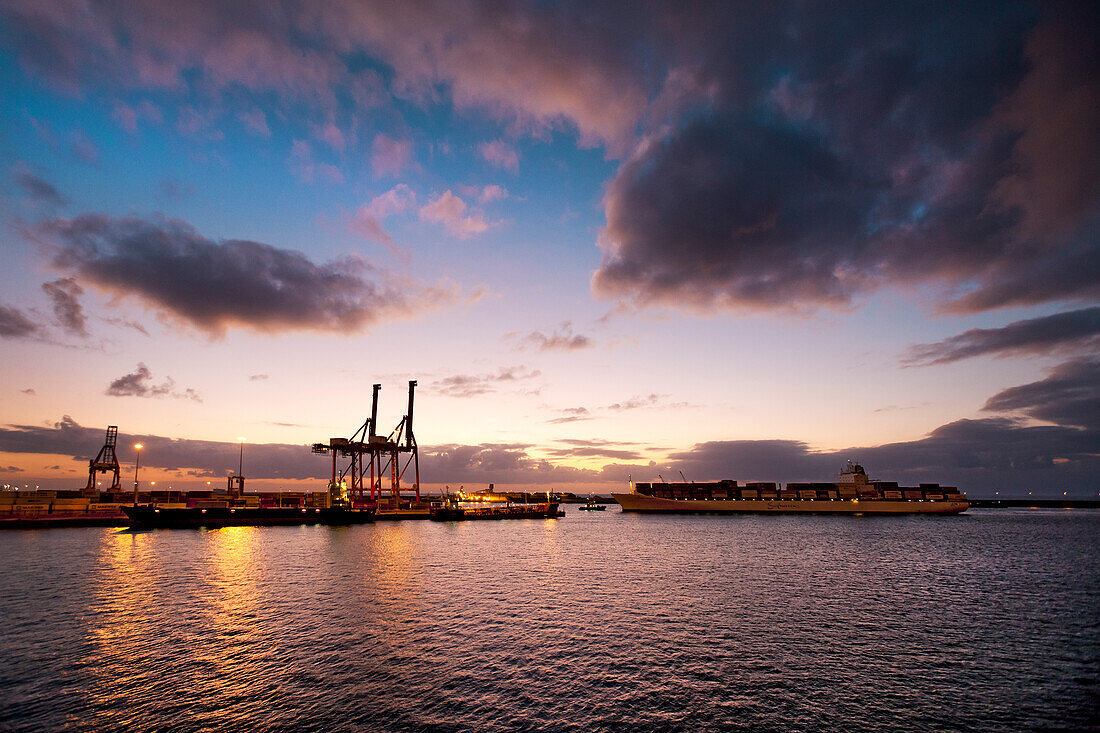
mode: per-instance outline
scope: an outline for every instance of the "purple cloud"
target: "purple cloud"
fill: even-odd
[[[15,307],[0,305],[0,338],[25,338],[40,335],[41,331],[39,324],[32,320],[21,310]]]
[[[420,208],[419,215],[422,220],[438,223],[443,225],[449,233],[458,238],[463,239],[482,234],[500,222],[487,221],[483,214],[477,211],[468,211],[467,204],[449,189]]]
[[[370,162],[375,173],[379,177],[387,175],[396,176],[412,164],[413,144],[411,140],[396,140],[384,134],[378,134],[372,142]]]
[[[603,200],[608,222],[598,241],[604,256],[591,284],[596,295],[638,305],[670,307],[705,313],[754,309],[787,311],[848,307],[860,296],[886,286],[932,285],[940,310],[966,312],[1052,301],[1091,302],[1100,294],[1100,242],[1095,235],[1100,218],[1100,56],[1096,8],[1051,6],[1037,26],[1028,13],[959,6],[948,12],[897,5],[869,5],[855,26],[826,6],[770,4],[743,24],[738,14],[670,10],[677,50],[690,50],[691,66],[675,76],[650,110],[660,122],[616,173]]]
[[[79,298],[85,292],[74,278],[70,277],[43,284],[42,289],[50,298],[56,320],[69,335],[84,337],[88,335],[86,320]]]
[[[373,269],[365,261],[353,257],[318,265],[299,252],[276,248],[263,243],[239,240],[211,241],[185,222],[171,219],[147,220],[88,214],[72,219],[55,219],[40,223],[32,233],[40,242],[55,249],[54,265],[77,274],[83,283],[118,296],[131,297],[168,318],[214,336],[223,335],[228,328],[237,327],[260,332],[309,331],[356,333],[378,322],[406,316],[454,301],[453,289],[423,286]]]
[[[334,165],[327,163],[315,161],[311,145],[306,140],[295,140],[292,145],[291,152],[287,160],[288,166],[293,174],[306,183],[321,181],[332,183],[342,183],[344,179],[342,172]]]
[[[438,392],[445,395],[454,397],[465,398],[477,396],[498,391],[501,385],[518,381],[532,379],[541,375],[541,370],[531,370],[522,366],[502,367],[494,374],[467,375],[463,374],[449,376],[436,381],[432,386]]]
[[[1045,379],[1035,382],[1003,390],[989,399],[982,409],[986,411],[1003,412],[1022,412],[1030,417],[1064,426],[1083,428],[1100,435],[1100,362],[1089,360],[1076,360],[1055,367]]]
[[[35,202],[52,206],[59,207],[67,205],[68,201],[58,190],[55,186],[32,172],[25,164],[19,163],[13,167],[13,179]]]
[[[588,336],[573,333],[571,321],[564,321],[549,334],[538,331],[534,331],[519,338],[518,349],[523,350],[527,348],[533,348],[539,351],[573,351],[585,349],[594,346],[593,342]]]
[[[1004,327],[988,329],[972,329],[937,343],[916,345],[910,348],[902,362],[912,365],[927,365],[942,364],[982,355],[993,354],[999,356],[1035,354],[1040,355],[1075,349],[1095,349],[1100,343],[1100,306],[1013,322]]]
[[[163,397],[168,396],[175,398],[189,399],[198,402],[203,401],[196,391],[190,388],[186,389],[182,392],[176,390],[174,381],[170,376],[160,385],[154,384],[151,372],[144,363],[139,363],[136,370],[113,380],[104,393],[109,396]]]
[[[370,202],[359,207],[348,225],[352,230],[369,240],[383,244],[392,249],[394,244],[393,238],[383,225],[385,218],[405,213],[413,208],[416,202],[416,195],[406,184],[400,184],[392,189],[373,198]]]
[[[518,173],[519,165],[519,159],[518,154],[512,146],[502,140],[481,143],[479,150],[485,160],[493,165],[514,173]]]

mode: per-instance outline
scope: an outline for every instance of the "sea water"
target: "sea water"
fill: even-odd
[[[0,532],[0,729],[511,731],[767,730],[1030,730],[1047,727],[1089,729],[1100,724],[1100,510],[973,510],[953,517],[731,516],[654,516],[623,514],[615,506],[599,514],[568,507],[565,519],[443,523],[409,521],[340,528],[318,526],[144,531],[92,528]]]

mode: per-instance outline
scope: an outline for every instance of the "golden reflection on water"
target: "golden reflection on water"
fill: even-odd
[[[125,705],[124,685],[135,674],[136,660],[134,645],[149,634],[148,624],[149,610],[156,602],[157,592],[155,575],[147,571],[149,539],[145,533],[104,531],[96,553],[98,568],[92,575],[90,612],[83,620],[87,627],[86,637],[94,651],[87,660],[91,674],[91,684],[88,692],[96,718],[114,719],[116,710]]]
[[[200,532],[105,532],[98,548],[89,614],[85,617],[86,637],[93,652],[87,660],[91,674],[90,696],[93,711],[110,711],[110,725],[119,725],[118,711],[134,708],[136,698],[168,692],[184,698],[200,694],[217,698],[230,697],[257,673],[260,628],[259,619],[264,600],[258,584],[256,528],[240,527]],[[202,673],[193,677],[193,689],[156,690],[181,662]],[[190,611],[185,615],[176,612],[183,607]]]

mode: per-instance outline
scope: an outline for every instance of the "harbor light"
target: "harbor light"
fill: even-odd
[[[134,445],[135,451],[135,469],[134,492],[134,505],[137,506],[139,494],[139,477],[140,455],[140,451],[143,449],[144,445],[139,443]]]

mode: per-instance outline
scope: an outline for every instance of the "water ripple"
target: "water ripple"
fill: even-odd
[[[1016,730],[1096,727],[1100,672],[1100,512],[973,510],[963,517],[658,517],[572,512],[564,521],[438,524],[417,521],[341,528],[289,527],[143,532],[82,528],[3,533],[0,544],[6,564],[0,606],[5,631],[0,642],[0,729],[513,731],[762,730]]]

